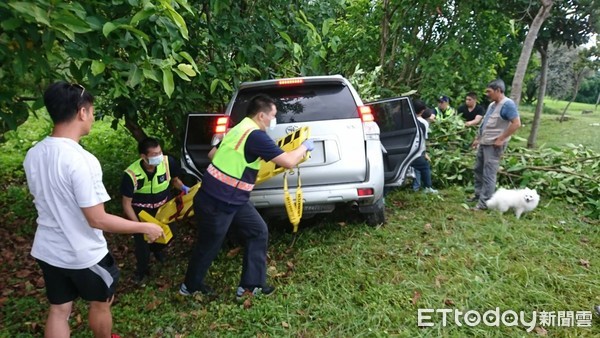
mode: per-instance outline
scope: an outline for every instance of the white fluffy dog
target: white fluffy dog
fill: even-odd
[[[510,209],[514,209],[517,220],[524,212],[528,212],[537,207],[540,199],[536,191],[528,188],[522,189],[508,189],[500,188],[486,203],[488,208],[497,210],[503,213]]]

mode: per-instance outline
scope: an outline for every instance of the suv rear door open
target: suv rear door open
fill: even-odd
[[[220,114],[194,113],[189,113],[187,120],[183,151],[183,168],[187,169],[189,173],[196,177],[197,179],[201,179],[202,173],[208,166],[210,162],[208,155],[213,146],[213,139],[218,119],[227,116]]]
[[[416,116],[413,111],[412,105],[408,97],[398,97],[400,98],[386,99],[365,104],[370,107],[376,121],[380,128],[380,138],[383,152],[385,184],[391,186],[401,185],[411,162],[418,156],[424,147],[424,135],[421,135]]]

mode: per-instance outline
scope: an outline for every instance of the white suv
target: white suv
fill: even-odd
[[[242,83],[232,99],[223,115],[194,113],[188,114],[182,161],[183,169],[201,181],[203,172],[209,163],[208,155],[214,135],[232,127],[244,118],[248,102],[255,95],[261,93],[271,96],[277,103],[277,127],[266,132],[275,140],[303,126],[310,126],[310,138],[314,140],[315,147],[307,161],[301,164],[294,174],[301,173],[304,202],[303,217],[307,218],[316,214],[332,212],[336,207],[349,206],[362,214],[369,225],[376,225],[385,222],[384,186],[400,186],[404,181],[409,165],[424,147],[423,137],[420,133],[410,99],[403,97],[364,104],[348,80],[338,75],[247,82]],[[251,195],[251,202],[267,217],[285,216],[283,181],[281,174],[256,186]],[[288,174],[289,189],[293,192],[297,177]]]

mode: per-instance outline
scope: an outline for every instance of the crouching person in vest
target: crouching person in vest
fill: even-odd
[[[139,221],[138,214],[143,210],[155,217],[159,207],[166,203],[170,199],[171,185],[187,194],[189,188],[183,184],[179,178],[181,169],[174,157],[163,155],[158,139],[146,138],[139,142],[138,147],[140,158],[131,164],[125,171],[121,183],[122,205],[125,215],[129,220]],[[141,284],[149,274],[149,267],[150,251],[158,261],[163,262],[165,257],[162,251],[167,245],[156,243],[148,244],[140,233],[134,235],[136,267],[133,281],[137,284]]]
[[[253,189],[260,166],[260,160],[271,161],[282,167],[292,168],[298,164],[308,151],[313,150],[313,140],[308,140],[292,151],[285,152],[264,132],[268,128],[274,128],[276,124],[276,108],[274,100],[265,95],[257,95],[250,100],[245,118],[228,132],[217,148],[213,148],[209,153],[209,157],[212,161],[203,176],[202,184],[194,199],[193,205],[197,223],[197,238],[189,262],[184,282],[180,287],[179,293],[185,297],[199,292],[206,295],[213,294],[213,290],[207,285],[205,279],[208,269],[218,254],[229,228],[232,224],[244,240],[245,245],[241,277],[236,293],[236,298],[240,300],[247,295],[270,295],[276,289],[266,284],[268,236],[267,225],[255,208],[249,201],[250,194]]]

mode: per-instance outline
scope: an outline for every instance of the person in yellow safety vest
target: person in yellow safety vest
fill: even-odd
[[[282,167],[292,168],[300,162],[308,151],[313,150],[313,140],[307,140],[294,150],[285,153],[267,134],[265,130],[275,128],[277,111],[274,99],[260,93],[250,100],[246,112],[246,117],[228,132],[218,146],[210,151],[208,155],[212,162],[204,173],[201,186],[194,199],[193,205],[197,223],[197,238],[189,262],[184,282],[180,287],[179,293],[185,297],[198,292],[204,294],[214,294],[213,290],[205,283],[205,277],[210,266],[218,254],[231,224],[244,239],[245,246],[241,276],[236,295],[238,300],[249,294],[258,295],[269,295],[276,289],[266,284],[268,236],[267,225],[249,199],[250,193],[253,189],[260,166],[260,160],[271,161]]]
[[[163,154],[160,144],[157,139],[148,137],[138,142],[138,150],[140,158],[132,163],[124,172],[121,183],[122,207],[126,218],[135,221],[139,221],[138,216],[139,212],[143,210],[155,217],[159,207],[166,203],[171,197],[171,187],[175,187],[185,193],[189,192],[189,187],[185,186],[179,178],[181,174],[181,169],[178,163],[173,157]],[[134,234],[136,269],[133,279],[136,284],[142,284],[149,274],[149,265],[150,251],[154,254],[157,261],[162,262],[165,258],[163,250],[167,245],[156,243],[148,244],[142,234]]]
[[[428,120],[432,121],[436,119],[443,119],[456,114],[456,110],[452,107],[450,105],[450,98],[447,96],[442,95],[438,99],[438,106],[435,108],[434,113]]]

